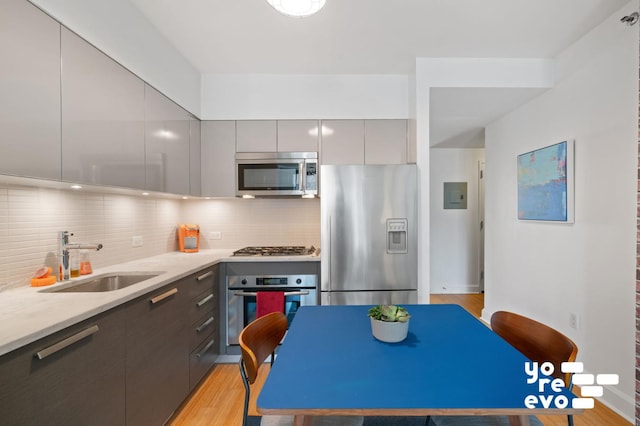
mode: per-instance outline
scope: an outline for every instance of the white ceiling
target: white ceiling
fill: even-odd
[[[299,19],[284,16],[272,9],[265,0],[130,0],[201,73],[335,74],[408,74],[413,70],[416,57],[552,58],[628,2],[621,0],[328,0],[324,8],[315,16]],[[438,89],[432,101],[432,145],[439,143],[445,146],[468,146],[478,141],[477,133],[486,124],[538,94],[538,90]]]

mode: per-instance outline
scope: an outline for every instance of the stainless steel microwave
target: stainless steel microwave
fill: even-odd
[[[317,152],[289,152],[263,153],[236,153],[236,196],[243,197],[286,196],[299,196],[312,197],[318,194],[318,157]]]

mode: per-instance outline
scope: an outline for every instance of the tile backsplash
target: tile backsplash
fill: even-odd
[[[320,246],[320,199],[309,199],[293,198],[291,199],[236,199],[190,200],[182,201],[182,219],[188,223],[199,223],[201,231],[201,248],[240,248],[246,246],[286,245]],[[210,238],[212,232],[221,232],[222,239],[218,240]]]
[[[0,290],[27,285],[34,270],[44,264],[53,268],[57,265],[58,233],[64,229],[73,233],[70,242],[102,243],[104,248],[97,252],[91,251],[90,256],[94,269],[177,250],[176,228],[179,223],[199,223],[201,228],[201,248],[238,248],[249,245],[320,245],[320,200],[287,199],[259,199],[249,200],[235,199],[183,200],[145,197],[134,195],[78,191],[6,184],[0,186]],[[132,236],[143,236],[143,247],[132,247]],[[209,239],[213,231],[221,232],[222,240]]]

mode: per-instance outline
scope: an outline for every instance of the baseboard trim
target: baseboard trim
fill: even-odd
[[[633,418],[633,414],[629,415],[628,413],[634,413],[635,407],[635,400],[624,394],[614,387],[604,387],[604,396],[598,399],[603,404],[632,424],[635,422],[635,418]]]
[[[431,294],[462,294],[477,293],[481,293],[481,288],[477,285],[456,285],[452,286],[450,285],[444,286],[439,287],[441,288],[433,287],[431,289]]]

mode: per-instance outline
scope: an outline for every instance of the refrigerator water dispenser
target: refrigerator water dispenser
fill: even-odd
[[[402,253],[408,253],[407,238],[408,220],[404,218],[392,218],[386,220],[387,244],[387,253],[391,254]]]

